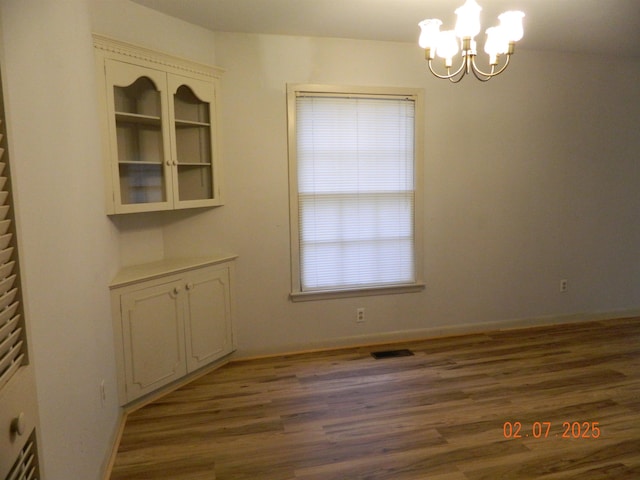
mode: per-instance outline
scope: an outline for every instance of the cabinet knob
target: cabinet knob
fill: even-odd
[[[176,294],[176,295],[180,293],[181,289],[181,288],[176,286],[173,290],[174,294]]]
[[[193,287],[194,286],[192,282],[190,282],[186,284],[186,288],[187,290],[191,290]]]
[[[26,428],[26,424],[25,415],[22,411],[18,416],[11,421],[10,430],[12,433],[20,436],[24,434]]]
[[[166,163],[167,166],[171,166],[171,164],[172,164],[170,160],[167,160]]]

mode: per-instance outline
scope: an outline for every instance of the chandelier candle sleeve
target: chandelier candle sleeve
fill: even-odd
[[[452,57],[458,53],[458,43],[456,38],[455,31],[451,30],[441,32],[438,43],[437,48],[437,55],[445,60],[447,67],[450,67],[452,64]]]
[[[455,34],[461,39],[466,37],[471,38],[475,37],[479,33],[481,28],[480,23],[480,13],[482,9],[476,2],[475,0],[467,0],[467,2],[462,6],[455,10],[455,14],[457,15],[457,21],[455,27]]]
[[[498,56],[501,54],[506,54],[508,51],[508,46],[509,42],[504,30],[500,27],[491,27],[486,30],[487,37],[485,45],[485,51],[490,57],[489,65],[497,65],[498,61]]]
[[[499,14],[500,26],[504,31],[509,42],[515,42],[520,40],[523,36],[523,21],[524,13],[519,11],[509,11]]]
[[[427,57],[433,58],[436,51],[440,29],[441,24],[442,26],[442,21],[435,19],[426,19],[419,23],[421,30],[419,41],[419,46],[427,51]]]
[[[519,41],[523,36],[523,20],[525,13],[518,11],[507,11],[498,16],[499,25],[487,29],[484,51],[489,57],[489,71],[483,71],[476,63],[476,43],[475,38],[481,30],[480,15],[482,9],[475,0],[466,0],[465,4],[455,10],[457,18],[454,29],[441,31],[442,21],[438,19],[426,19],[419,23],[420,31],[419,44],[424,50],[429,69],[436,77],[449,80],[454,83],[459,82],[466,74],[473,73],[476,78],[481,81],[487,81],[505,70],[514,51],[515,42]],[[436,55],[444,60],[444,68],[447,73],[437,73],[433,66],[433,62]],[[460,65],[453,70],[454,56],[461,52]],[[500,67],[501,55],[504,59]]]

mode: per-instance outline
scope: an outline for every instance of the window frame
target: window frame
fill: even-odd
[[[425,287],[423,279],[423,211],[424,197],[423,174],[424,152],[424,90],[419,88],[350,86],[311,84],[287,84],[287,121],[289,176],[290,236],[291,270],[291,290],[290,297],[293,302],[301,301],[363,296],[406,293],[422,291]],[[376,286],[356,287],[307,291],[302,291],[299,227],[298,174],[296,117],[297,97],[305,94],[335,96],[373,98],[405,98],[410,97],[415,103],[414,138],[414,217],[413,228],[415,277],[413,282],[404,284]]]

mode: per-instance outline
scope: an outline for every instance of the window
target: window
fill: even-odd
[[[293,277],[292,296],[294,300],[343,295],[390,293],[421,288],[420,255],[421,238],[419,224],[420,189],[421,127],[421,90],[361,89],[297,85],[291,85],[288,90],[292,252]]]

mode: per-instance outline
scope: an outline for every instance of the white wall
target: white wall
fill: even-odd
[[[26,313],[30,328],[40,414],[41,453],[44,480],[101,479],[119,421],[108,285],[120,265],[139,259],[155,259],[164,256],[162,230],[165,219],[155,216],[109,219],[104,212],[104,185],[91,31],[94,31],[213,64],[213,33],[123,0],[0,0],[4,80],[18,229],[22,247],[21,254]],[[106,380],[107,404],[101,405],[99,385]]]
[[[480,329],[516,323],[567,320],[573,314],[613,313],[640,308],[640,258],[637,253],[640,242],[640,168],[637,160],[640,138],[635,132],[640,120],[640,104],[636,82],[640,72],[640,60],[518,51],[506,73],[484,85],[470,78],[455,86],[428,75],[422,53],[415,45],[364,41],[220,33],[216,35],[216,61],[227,71],[223,78],[223,149],[226,174],[227,206],[205,213],[173,213],[174,220],[165,226],[165,251],[173,255],[206,252],[213,248],[238,252],[237,321],[239,356],[450,332],[455,328]],[[289,82],[421,87],[426,90],[425,227],[425,291],[421,293],[297,303],[289,302],[290,276],[285,84]],[[355,309],[366,307],[366,325],[355,325]],[[559,280],[569,280],[569,292],[559,294]]]
[[[211,31],[175,18],[126,0],[86,0],[90,6],[91,23],[92,31],[123,41],[154,49],[194,61],[212,65],[215,63],[214,35]]]
[[[75,478],[96,479],[117,424],[118,412],[115,391],[115,374],[108,291],[105,287],[111,276],[117,253],[114,231],[103,213],[103,200],[94,193],[102,188],[98,124],[88,12],[84,0],[47,1],[41,0],[6,0],[1,3],[4,58],[3,73],[5,80],[10,144],[18,229],[21,240],[21,254],[26,316],[32,334],[30,338],[36,377],[41,424],[41,452],[45,478],[53,480]],[[99,387],[101,379],[106,380],[107,402],[101,406]]]
[[[578,56],[549,55],[519,51],[506,75],[482,86],[470,78],[455,87],[427,76],[420,51],[414,45],[327,39],[212,33],[122,0],[0,0],[8,107],[28,316],[30,320],[39,396],[46,480],[97,479],[117,422],[111,325],[107,285],[118,266],[168,256],[224,250],[238,253],[236,298],[239,355],[279,352],[382,338],[418,335],[464,325],[477,328],[521,318],[632,310],[640,307],[639,274],[640,206],[637,127],[640,109],[635,82],[640,73],[640,62]],[[425,276],[428,288],[422,293],[292,304],[288,299],[290,285],[285,90],[287,81],[426,88],[425,231]],[[218,209],[106,218],[103,207],[103,185],[90,32],[97,32],[223,67],[223,146],[227,205]],[[107,407],[101,407],[97,389],[101,378],[108,380]],[[367,324],[355,325],[355,308],[367,308]],[[558,294],[558,279],[569,278],[569,293]]]
[[[202,63],[215,66],[214,34],[210,31],[166,15],[126,0],[87,0],[91,7],[91,27],[93,32]],[[162,259],[165,255],[163,228],[169,218],[164,213],[116,216],[111,219],[118,232],[120,254],[119,265],[124,266]]]

